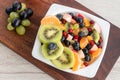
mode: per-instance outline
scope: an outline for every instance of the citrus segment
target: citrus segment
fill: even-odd
[[[52,24],[56,25],[57,26],[63,30],[66,28],[64,27],[56,16],[48,16],[44,17],[41,21],[41,25]]]
[[[85,37],[83,37],[82,39],[81,37],[80,44],[81,49],[85,48],[87,45],[89,43],[87,38]]]
[[[75,71],[79,69],[81,65],[80,55],[78,53],[74,52],[75,61],[73,66],[72,70]]]

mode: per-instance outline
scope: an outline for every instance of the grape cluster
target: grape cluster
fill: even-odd
[[[25,27],[29,27],[31,23],[29,19],[29,16],[30,18],[33,14],[33,10],[31,8],[27,8],[25,3],[22,3],[18,1],[15,1],[12,5],[11,7],[7,7],[6,10],[5,10],[8,15],[9,16],[8,21],[7,29],[10,31],[15,30],[18,35],[24,35],[26,31]]]

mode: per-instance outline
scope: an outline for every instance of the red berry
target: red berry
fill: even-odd
[[[76,16],[71,17],[75,20],[76,20]]]
[[[74,39],[78,39],[79,37],[80,36],[76,35],[75,34]]]
[[[79,13],[78,16],[79,17],[84,18],[84,16]]]
[[[87,62],[82,63],[86,66],[90,65],[87,63],[89,62]]]
[[[67,23],[65,22],[67,21],[63,19],[61,20],[63,24]]]
[[[72,50],[72,51],[77,53],[77,51],[73,49]]]
[[[101,44],[103,42],[103,40],[100,36],[100,38],[99,40]]]
[[[92,20],[91,19],[90,24],[94,24],[94,21]]]
[[[73,29],[70,28],[68,31],[69,33],[73,33]]]
[[[100,46],[99,44],[98,48],[102,48],[101,44]]]
[[[63,32],[63,36],[67,37],[68,36],[67,32]]]
[[[90,28],[88,28],[88,31],[91,32],[93,30]]]
[[[92,40],[90,42],[91,47],[92,46],[96,43]]]
[[[73,40],[78,42],[78,39],[75,39]]]
[[[78,37],[79,39],[78,35],[75,35],[74,38],[75,41],[78,41]]]

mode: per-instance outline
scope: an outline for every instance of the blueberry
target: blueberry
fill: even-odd
[[[19,13],[21,19],[25,19],[28,18],[28,15],[26,11],[23,11]]]
[[[89,53],[88,49],[86,48],[84,48],[83,51],[85,55],[88,55]]]
[[[78,41],[77,43],[76,40],[72,45],[75,50],[78,51],[80,50],[80,46]]]
[[[92,31],[90,31],[89,30],[88,35],[90,35],[94,32]]]
[[[57,47],[56,43],[51,42],[51,43],[48,44],[48,49],[51,50],[55,50]]]
[[[63,16],[62,14],[57,14],[56,17],[60,20],[62,20]]]
[[[11,7],[7,7],[9,8],[5,8],[7,9],[5,10],[8,15],[13,11],[13,8]]]
[[[13,10],[16,11],[20,10],[22,7],[21,3],[18,1],[17,1],[13,3]]]
[[[89,43],[86,47],[89,51],[92,47]]]
[[[74,48],[74,46],[81,46],[78,44],[80,43],[76,41],[72,44]]]
[[[70,41],[66,40],[64,42],[67,47],[71,46],[70,45]]]
[[[80,47],[76,46],[73,48],[77,51],[81,50],[80,49]]]
[[[18,18],[14,18],[12,21],[12,25],[13,27],[17,27],[21,24],[21,20]]]
[[[64,42],[66,38],[67,37],[63,36],[62,35],[61,42]]]
[[[85,26],[84,22],[83,22],[79,24],[79,27],[82,28]]]
[[[84,37],[85,35],[85,33],[81,31],[78,33],[79,37]]]
[[[85,55],[85,59],[84,57],[85,61],[90,61],[91,59],[90,55]]]
[[[73,19],[74,15],[72,12],[68,13],[72,16]]]
[[[27,8],[28,9],[25,9],[26,12],[29,18],[30,17],[33,15],[33,10],[31,8]]]
[[[80,17],[76,17],[76,22],[81,23],[79,24],[83,23],[83,19]]]

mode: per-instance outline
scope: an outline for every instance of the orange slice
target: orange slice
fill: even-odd
[[[73,33],[76,35],[78,35],[78,32],[81,30],[77,29],[72,31],[74,32]]]
[[[88,19],[86,18],[82,19],[84,20],[85,25],[87,28],[90,27],[90,23]]]
[[[52,24],[56,25],[63,30],[66,28],[64,27],[56,16],[47,16],[45,17],[41,20],[41,25]]]
[[[89,41],[93,40],[92,36],[87,36],[88,41],[91,42]]]
[[[81,65],[80,55],[78,53],[74,52],[75,61],[73,66],[72,70],[75,71],[79,69]]]
[[[99,48],[98,49],[90,55],[94,58],[95,58],[99,56],[102,50],[103,49]]]
[[[81,38],[80,42],[80,46],[82,49],[86,47],[88,43],[89,43],[87,38],[86,37],[82,37],[84,38]]]

